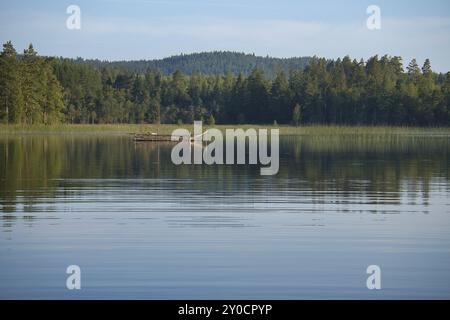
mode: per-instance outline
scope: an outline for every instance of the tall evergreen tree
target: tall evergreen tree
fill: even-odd
[[[408,75],[410,80],[417,82],[419,78],[420,74],[420,69],[417,63],[416,59],[412,59],[407,68]]]
[[[43,103],[41,107],[42,119],[44,124],[50,124],[59,122],[62,120],[63,116],[62,112],[64,107],[63,96],[62,88],[55,75],[52,68],[51,64],[46,64],[43,76],[45,81],[45,89]]]
[[[270,108],[269,112],[272,119],[280,123],[285,123],[289,121],[289,115],[291,99],[291,94],[288,81],[283,70],[276,75],[271,87],[270,98]]]
[[[429,59],[426,59],[423,65],[422,69],[422,73],[426,76],[427,76],[432,74],[431,63]]]
[[[9,41],[3,45],[3,50],[0,55],[0,121],[7,123],[17,123],[22,121],[22,116],[24,105],[24,101],[22,91],[22,87],[20,67],[19,61],[17,59],[16,51],[10,41]]]
[[[31,44],[30,44],[28,48],[24,50],[22,65],[22,69],[23,87],[22,87],[24,99],[24,120],[26,124],[42,123],[43,121],[41,109],[45,101],[44,91],[45,83],[43,69],[43,59],[39,57]]]

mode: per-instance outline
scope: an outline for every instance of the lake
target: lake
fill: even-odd
[[[276,176],[260,176],[260,165],[173,165],[170,156],[173,143],[135,143],[125,134],[12,134],[0,136],[0,298],[65,299],[333,299],[450,299],[450,136],[411,134],[383,135],[313,135],[280,137],[280,169]],[[81,267],[81,290],[68,290],[66,269],[70,264]],[[381,290],[368,290],[366,268],[377,264],[381,270]]]

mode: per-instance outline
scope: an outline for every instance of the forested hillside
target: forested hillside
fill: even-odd
[[[178,70],[188,75],[199,73],[206,75],[223,75],[231,73],[237,76],[241,73],[248,75],[256,68],[262,70],[269,77],[273,77],[277,72],[282,71],[287,73],[291,70],[305,69],[310,59],[309,57],[299,57],[282,59],[269,57],[260,57],[253,54],[247,54],[235,52],[217,52],[208,52],[174,56],[158,60],[120,61],[111,62],[96,60],[89,60],[77,59],[76,62],[81,63],[85,63],[97,68],[112,67],[134,72],[143,73],[149,70],[158,71],[165,75],[169,75]]]
[[[0,55],[0,121],[6,123],[52,123],[56,122],[77,123],[191,123],[195,120],[203,120],[210,124],[215,123],[233,124],[240,123],[269,124],[358,124],[419,125],[423,126],[450,125],[450,74],[437,74],[432,71],[429,59],[419,66],[415,59],[411,61],[405,71],[400,57],[375,56],[365,61],[358,61],[347,57],[335,60],[327,60],[323,58],[311,58],[307,66],[286,72],[279,68],[272,79],[261,69],[255,68],[247,75],[243,72],[236,76],[232,73],[212,75],[196,73],[188,75],[178,70],[168,75],[156,70],[134,71],[114,67],[107,64],[94,67],[91,63],[82,63],[69,59],[40,58],[31,45],[20,58],[9,41]]]

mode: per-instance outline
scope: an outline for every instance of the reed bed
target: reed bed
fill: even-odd
[[[279,126],[267,125],[215,125],[213,127],[221,130],[241,128],[245,130],[250,128],[259,129],[280,129],[280,135],[288,136],[291,135],[295,136],[300,135],[329,137],[347,135],[362,136],[369,135],[373,136],[400,135],[450,135],[450,127],[408,127],[386,126],[348,126],[326,125],[289,126],[283,125]],[[50,134],[54,133],[61,134],[120,134],[143,133],[153,132],[160,134],[171,134],[174,129],[183,128],[193,131],[193,125],[157,124],[68,124],[42,125],[12,125],[0,124],[0,134]],[[203,131],[211,127],[204,125]]]

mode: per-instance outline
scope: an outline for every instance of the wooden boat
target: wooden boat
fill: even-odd
[[[181,136],[181,135],[177,137],[179,139],[175,140],[172,140],[172,135],[167,134],[149,133],[134,133],[134,141],[137,142],[164,142],[162,141],[169,142],[178,142],[182,141],[183,138],[188,138],[190,142],[194,142],[196,138],[201,140],[202,136],[206,134],[208,130],[205,131],[205,132],[201,134],[194,137],[190,136]]]
[[[184,136],[178,136],[178,140],[173,141],[172,139],[172,135],[165,134],[149,133],[135,133],[134,136],[134,141],[137,142],[178,142],[182,140]],[[187,137],[190,139],[191,142],[195,139],[191,137]]]

